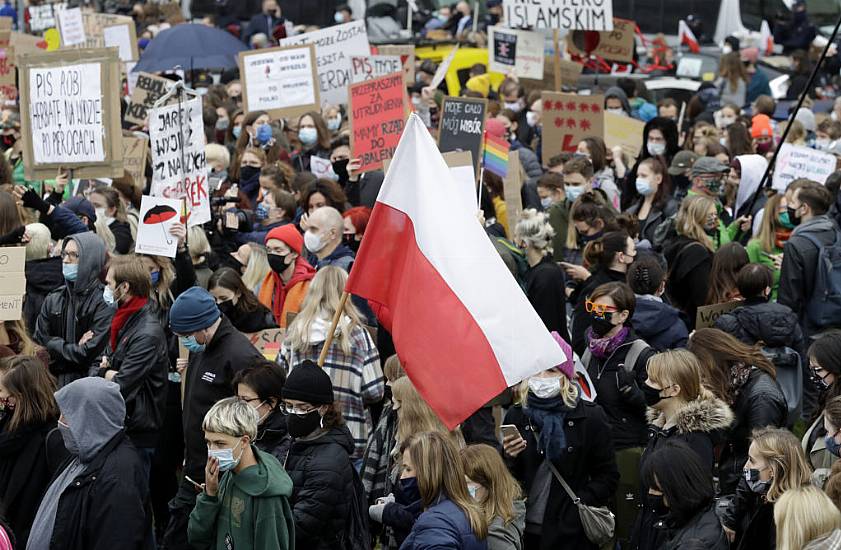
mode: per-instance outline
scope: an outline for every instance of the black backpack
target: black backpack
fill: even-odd
[[[791,427],[800,417],[803,406],[803,371],[799,353],[787,346],[779,347],[763,347],[761,351],[775,367],[776,373],[776,381],[785,398],[787,407],[787,426]]]
[[[808,319],[816,325],[823,328],[837,325],[841,316],[841,245],[841,232],[835,229],[835,239],[831,243],[824,245],[813,234],[806,232],[797,234],[813,243],[818,249],[817,263],[812,293],[806,307]]]
[[[347,520],[345,524],[345,530],[340,537],[340,547],[344,550],[371,550],[371,538],[368,521],[368,506],[364,496],[365,493],[361,481],[361,479],[355,468],[352,468],[353,472],[353,494],[350,499],[350,503]]]

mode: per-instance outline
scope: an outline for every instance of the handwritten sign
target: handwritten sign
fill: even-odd
[[[247,333],[246,335],[251,343],[267,360],[274,361],[277,359],[284,336],[284,329],[274,328],[276,329],[267,329],[253,333]]]
[[[550,92],[544,91],[541,95],[543,106],[543,112],[542,116],[544,136],[543,143],[543,152],[544,158],[550,158],[563,152],[575,152],[579,141],[589,136],[604,136],[604,121],[603,114],[604,96],[584,95]]]
[[[352,157],[361,159],[360,172],[382,169],[384,159],[392,158],[402,132],[408,110],[402,72],[351,85],[350,90],[350,101],[351,143]]]
[[[204,131],[202,115],[202,101],[200,97],[194,97],[171,105],[150,109],[149,127],[153,174],[151,192],[152,196],[176,199],[185,199],[187,203],[189,227],[210,221],[210,213]]]
[[[415,83],[415,46],[411,44],[409,45],[381,45],[376,48],[376,53],[382,55],[396,55],[400,57],[403,67],[406,83]]]
[[[395,72],[399,72],[403,70],[403,65],[399,56],[373,55],[371,56],[355,56],[351,57],[351,83],[356,83],[384,76]]]
[[[103,39],[105,47],[114,47],[118,48],[118,54],[121,61],[126,62],[137,61],[139,58],[135,26],[133,22],[107,26],[103,28]]]
[[[476,162],[475,169],[477,174],[482,153],[487,101],[483,99],[445,97],[442,104],[438,142],[439,148],[442,153],[454,151],[469,151]]]
[[[80,45],[86,43],[86,38],[82,16],[81,9],[77,7],[57,12],[62,45],[66,47]]]
[[[332,164],[330,160],[319,157],[315,155],[310,155],[310,171],[318,178],[327,178],[335,181],[337,177],[332,167]]]
[[[21,319],[23,302],[26,284],[25,271],[26,247],[0,247],[0,321]]]
[[[629,158],[636,158],[638,155],[642,146],[642,142],[643,130],[645,125],[642,121],[626,116],[609,113],[604,113],[604,127],[605,131],[604,138],[607,147],[611,149],[616,146],[620,146],[625,154]]]
[[[296,117],[308,111],[318,111],[320,107],[315,47],[311,44],[298,46],[264,49],[248,52],[240,52],[239,57],[240,70],[243,77],[243,95],[246,112],[266,111],[275,118],[288,117]]]
[[[143,195],[141,199],[141,206],[139,215],[135,248],[135,252],[139,254],[147,254],[163,256],[174,258],[177,251],[177,238],[170,234],[170,230],[173,224],[179,221],[179,214],[181,210],[182,201],[177,199],[171,199],[160,197]]]
[[[129,24],[134,25],[134,20],[130,17],[112,14],[83,12],[82,15],[87,41],[86,46],[92,48],[100,48],[105,47],[104,31],[105,27],[123,24]]]
[[[56,16],[57,13],[66,9],[66,3],[43,4],[38,6],[30,6],[27,8],[29,15],[29,30],[33,33],[37,33],[56,26],[57,25]]]
[[[145,172],[148,143],[148,139],[129,136],[123,136],[123,155],[125,171],[132,177],[135,187],[141,190],[145,189]]]
[[[171,80],[143,72],[139,72],[137,78],[131,98],[131,101],[127,109],[124,117],[126,121],[136,125],[142,126],[147,123],[148,110],[152,108],[155,102],[169,90],[173,83]]]
[[[636,23],[630,20],[613,18],[613,30],[595,33],[582,31],[573,31],[567,35],[567,48],[573,55],[586,56],[592,54],[611,61],[626,63],[632,62],[635,46],[635,35]]]
[[[0,100],[12,101],[17,98],[16,73],[15,53],[11,43],[11,18],[2,17],[0,21],[3,25],[0,25]]]
[[[777,159],[772,182],[772,188],[783,193],[791,181],[798,178],[806,178],[823,184],[829,175],[836,171],[836,159],[834,155],[822,152],[806,147],[792,145],[787,143],[782,145]]]
[[[317,69],[319,80],[321,101],[333,104],[348,104],[348,87],[351,83],[351,56],[369,56],[370,50],[365,20],[358,20],[320,30],[302,34],[280,40],[279,45],[283,47],[314,44],[316,49]]]
[[[714,327],[716,320],[722,315],[730,312],[745,303],[741,301],[733,301],[729,302],[698,307],[696,315],[696,329],[703,328],[709,328]]]
[[[508,26],[514,28],[530,27],[536,29],[561,29],[608,31],[613,29],[613,17],[612,0],[503,0],[503,7],[506,21]]]
[[[490,71],[506,74],[512,73],[516,76],[521,78],[542,79],[544,70],[544,46],[545,38],[542,33],[511,29],[493,25],[489,30],[489,43]]]

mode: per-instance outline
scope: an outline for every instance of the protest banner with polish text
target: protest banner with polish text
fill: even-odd
[[[144,138],[123,135],[123,155],[125,171],[132,177],[135,188],[141,191],[145,188],[146,179],[145,174],[146,161],[148,150],[148,140]]]
[[[382,169],[384,160],[392,157],[403,130],[408,110],[407,97],[403,83],[403,71],[397,73],[351,85],[349,94],[350,102],[351,145],[352,157],[361,159],[361,166],[358,171],[363,172]]]
[[[613,30],[613,17],[612,0],[503,0],[504,15],[507,26],[514,28],[556,29],[607,31]]]
[[[82,9],[77,7],[59,11],[57,15],[61,37],[62,46],[68,47],[86,44],[86,38],[81,10]]]
[[[779,192],[784,192],[787,187],[794,179],[801,178],[809,179],[822,184],[826,182],[827,177],[836,170],[836,159],[834,155],[803,146],[797,146],[786,143],[781,146],[775,166],[771,187]]]
[[[148,73],[140,72],[138,75],[131,98],[124,117],[126,121],[136,125],[142,126],[147,123],[148,112],[154,105],[157,100],[167,93],[173,83],[171,80]]]
[[[543,78],[545,57],[544,52],[545,37],[543,33],[506,28],[501,26],[491,26],[489,30],[489,71],[505,74],[513,73],[516,77],[534,79],[539,80]]]
[[[247,52],[240,52],[239,57],[240,74],[242,75],[243,99],[246,112],[265,111],[275,118],[287,117],[291,118],[299,116],[307,112],[320,110],[320,96],[316,51],[313,43],[308,45],[263,49]]]
[[[587,137],[593,136],[602,137],[604,133],[604,119],[603,115],[604,95],[585,95],[549,92],[544,91],[541,95],[543,110],[541,117],[543,124],[543,159],[549,159],[558,154],[565,152],[574,153],[577,149],[578,142]]]
[[[405,76],[405,81],[407,85],[415,82],[415,47],[412,43],[408,45],[380,45],[372,48],[372,52],[379,55],[395,55],[400,56]]]
[[[438,139],[439,150],[443,153],[455,151],[469,151],[476,163],[474,167],[475,174],[479,175],[479,164],[482,157],[485,121],[487,109],[487,99],[445,97],[442,103]]]
[[[369,56],[355,56],[351,57],[351,83],[354,84],[391,74],[403,70],[403,65],[399,56],[377,55]]]
[[[25,264],[26,258],[26,247],[21,246],[17,247],[0,247],[0,322],[8,320],[18,320],[22,318],[22,312],[23,300],[26,289]]]
[[[567,47],[570,53],[579,56],[595,55],[606,60],[627,63],[632,62],[635,46],[635,35],[636,23],[631,20],[613,18],[613,29],[609,31],[594,32],[590,31],[573,31],[566,35]]]

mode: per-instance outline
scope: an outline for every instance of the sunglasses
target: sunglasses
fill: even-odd
[[[598,316],[604,316],[606,312],[614,312],[618,311],[616,307],[601,303],[595,302],[585,298],[585,310],[589,313],[594,313]]]

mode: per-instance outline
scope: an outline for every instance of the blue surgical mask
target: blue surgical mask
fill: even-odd
[[[271,140],[273,136],[272,131],[272,127],[268,123],[264,123],[259,126],[256,133],[256,138],[257,142],[261,145],[267,145]]]
[[[548,209],[553,203],[551,197],[546,197],[541,199],[541,205],[544,210]]]
[[[103,299],[107,305],[112,306],[116,304],[116,299],[113,291],[110,286],[106,285],[103,290]]]
[[[328,130],[332,132],[337,132],[340,127],[342,122],[342,118],[340,114],[334,117],[327,120],[326,122]]]
[[[179,336],[179,343],[185,348],[192,353],[200,353],[204,351],[207,345],[203,344],[199,344],[196,339],[195,335],[192,335],[188,337]]]
[[[470,484],[467,485],[468,492],[470,496],[474,501],[478,499],[477,498],[478,487],[474,485]]]
[[[646,179],[642,178],[637,178],[635,183],[638,193],[644,196],[648,196],[652,194],[654,190],[650,181]]]
[[[255,218],[259,221],[265,220],[268,216],[269,212],[267,207],[262,203],[257,205],[255,212]]]
[[[242,444],[241,440],[234,448],[230,448],[214,450],[208,450],[208,456],[216,458],[219,464],[219,472],[225,472],[235,468],[240,462],[244,450],[240,452],[238,457],[234,458],[234,450]]]
[[[573,186],[565,185],[564,187],[566,198],[569,202],[574,202],[584,191],[584,186]]]
[[[841,456],[841,444],[837,443],[834,436],[827,435],[825,438],[825,444],[826,448],[830,453],[836,457]]]
[[[151,282],[153,287],[157,286],[160,280],[160,271],[153,271],[155,272],[151,272],[150,276]]]
[[[71,264],[63,263],[62,268],[63,277],[68,281],[72,282],[76,281],[78,274],[78,264]]]
[[[240,126],[235,126],[232,130],[232,135],[237,139],[239,139],[240,135],[241,135],[242,127]]]
[[[299,129],[298,136],[302,144],[309,147],[316,143],[318,137],[316,128],[306,127]]]
[[[343,23],[345,22],[344,15],[343,13],[339,12],[335,12],[334,15],[334,21],[339,24]]]

